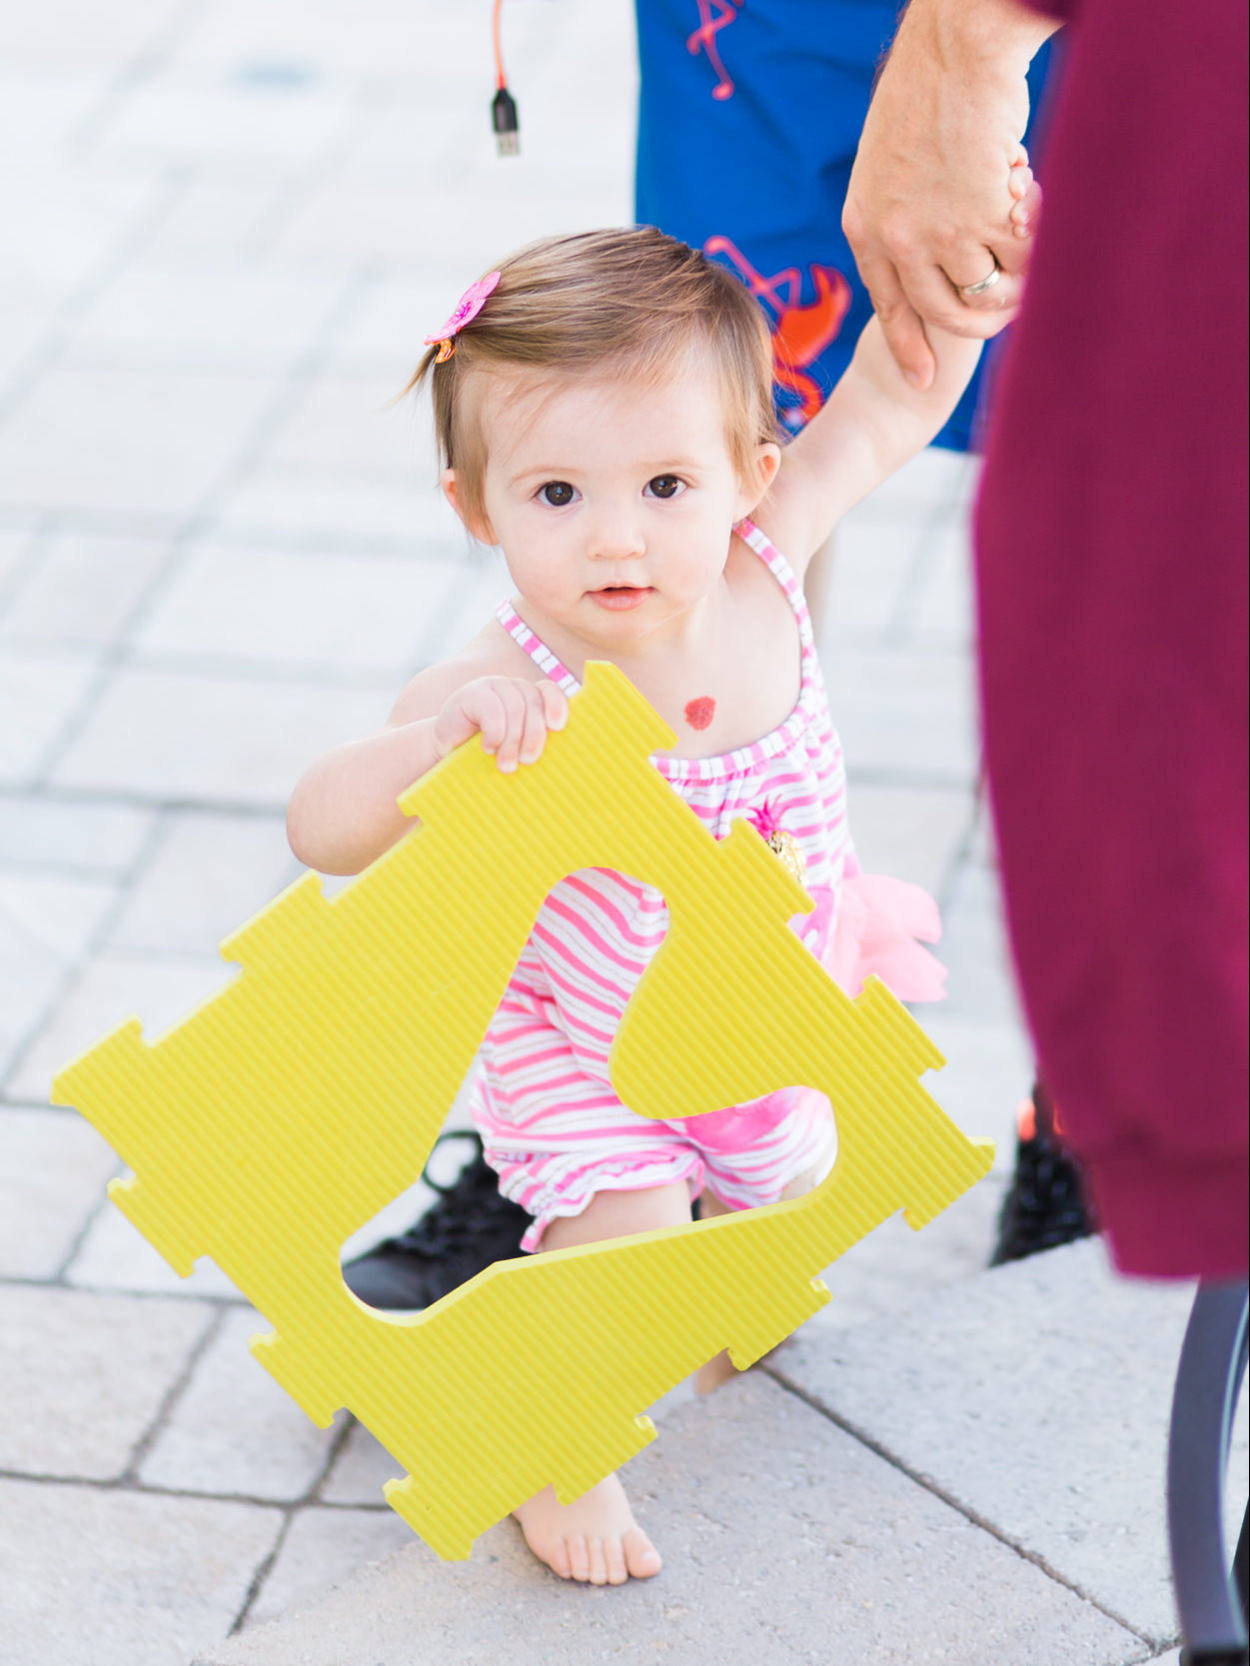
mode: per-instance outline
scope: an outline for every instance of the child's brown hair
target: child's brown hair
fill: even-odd
[[[760,308],[738,281],[692,248],[650,227],[596,231],[542,240],[520,250],[499,264],[500,280],[479,313],[456,334],[454,354],[436,365],[438,347],[427,350],[405,392],[420,387],[429,377],[441,464],[455,469],[460,510],[471,517],[482,515],[485,444],[472,402],[464,397],[467,378],[478,369],[510,367],[560,375],[606,373],[652,385],[663,381],[694,350],[705,349],[720,373],[726,417],[726,435],[732,460],[743,482],[753,480],[759,443],[776,440],[770,337]]]

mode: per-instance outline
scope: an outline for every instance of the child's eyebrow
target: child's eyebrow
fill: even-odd
[[[666,474],[699,475],[704,472],[705,464],[703,460],[685,456],[675,457],[670,456],[661,460],[645,460],[637,464],[637,471],[641,479],[647,480]],[[524,467],[507,476],[507,485],[512,488],[532,479],[567,481],[574,484],[586,470],[568,466],[539,464]]]
[[[508,477],[508,485],[514,485],[531,478],[541,478],[545,480],[572,480],[579,471],[558,466],[539,465],[520,469]]]

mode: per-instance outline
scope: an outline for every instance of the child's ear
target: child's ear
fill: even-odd
[[[752,473],[748,481],[739,480],[739,493],[735,508],[735,520],[749,516],[765,495],[775,479],[781,464],[781,449],[775,442],[764,442],[757,446]]]
[[[443,470],[440,476],[440,485],[445,497],[472,537],[480,543],[493,546],[498,542],[489,521],[483,512],[475,512],[466,508],[460,498],[455,469],[448,467]]]

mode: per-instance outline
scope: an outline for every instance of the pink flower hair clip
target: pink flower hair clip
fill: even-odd
[[[455,336],[480,313],[486,301],[496,288],[501,278],[501,272],[496,270],[470,285],[463,294],[446,323],[435,333],[423,339],[426,346],[438,345],[439,350],[434,363],[440,364],[449,359],[455,351]]]

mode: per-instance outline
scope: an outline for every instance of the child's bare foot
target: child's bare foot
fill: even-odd
[[[661,1557],[647,1536],[636,1523],[622,1484],[613,1474],[568,1506],[560,1505],[551,1486],[514,1511],[531,1551],[563,1578],[596,1584],[624,1584],[629,1577],[650,1578],[661,1570]]]

